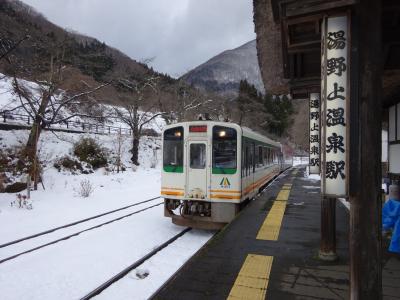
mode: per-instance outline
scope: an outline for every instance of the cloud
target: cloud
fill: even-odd
[[[84,34],[94,37],[120,50],[136,60],[142,60],[146,58],[155,57],[151,65],[158,71],[167,73],[173,76],[180,75],[225,50],[237,47],[255,38],[252,16],[252,0],[99,0],[23,0],[28,4],[34,7],[52,22],[62,27],[72,29]]]

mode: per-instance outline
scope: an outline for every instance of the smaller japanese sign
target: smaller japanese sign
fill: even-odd
[[[310,110],[309,123],[310,127],[309,134],[309,158],[310,156],[309,165],[309,174],[320,174],[320,98],[318,93],[310,93],[309,112]]]

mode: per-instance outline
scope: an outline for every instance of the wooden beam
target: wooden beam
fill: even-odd
[[[377,300],[382,299],[381,229],[381,120],[382,70],[381,21],[381,0],[360,0],[356,6],[352,16],[351,47],[351,96],[350,100],[351,110],[351,126],[350,194],[350,270],[351,276],[350,298],[356,300],[372,299]]]
[[[350,6],[356,4],[358,0],[328,0],[330,1],[324,0],[304,0],[300,1],[299,0],[295,1],[287,1],[285,4],[285,0],[281,5],[281,11],[283,16],[290,17],[298,16],[302,15],[313,14],[343,7]]]

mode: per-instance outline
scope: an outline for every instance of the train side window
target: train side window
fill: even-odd
[[[255,157],[256,153],[255,152],[255,143],[253,142],[251,143],[251,147],[252,161],[251,159],[252,163],[252,170],[254,174],[255,171],[256,160]]]
[[[212,174],[232,174],[236,173],[237,165],[237,131],[233,128],[226,127],[220,126],[213,126],[213,142],[212,150],[213,148],[212,159]]]
[[[163,151],[163,168],[165,172],[170,172],[183,173],[183,162],[184,140],[184,131],[183,127],[176,127],[167,130],[164,132]]]
[[[263,165],[263,148],[264,147],[260,146],[258,148],[258,161],[259,167],[262,167]]]
[[[257,169],[258,167],[258,162],[259,158],[258,157],[259,153],[258,150],[258,146],[254,143],[253,142],[254,150],[254,168]]]
[[[249,162],[250,160],[249,147],[248,143],[246,143],[245,150],[245,165],[246,173],[245,171],[246,178],[249,174],[249,168],[250,162]]]
[[[242,141],[241,154],[241,177],[244,177],[245,175],[245,146],[244,141]]]
[[[269,149],[269,165],[273,164],[272,163],[272,155],[273,157],[272,149]]]
[[[264,147],[263,152],[263,165],[266,166],[268,165],[268,148],[266,147]]]

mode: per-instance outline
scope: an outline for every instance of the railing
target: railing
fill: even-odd
[[[72,131],[92,133],[107,134],[113,134],[121,132],[121,134],[128,135],[132,135],[132,129],[100,124],[102,123],[93,123],[67,120],[60,123],[54,124],[45,128],[50,129],[56,129]],[[27,125],[31,125],[33,120],[29,115],[19,114],[15,113],[11,113],[7,111],[0,111],[0,117],[3,123],[13,123],[16,125],[21,125],[21,123]],[[145,130],[144,135],[156,135],[155,130]]]

